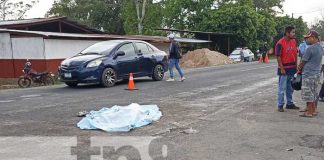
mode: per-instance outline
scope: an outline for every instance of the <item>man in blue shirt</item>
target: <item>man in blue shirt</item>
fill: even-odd
[[[301,57],[302,58],[308,46],[307,45],[306,41],[304,40],[299,46],[299,57]]]

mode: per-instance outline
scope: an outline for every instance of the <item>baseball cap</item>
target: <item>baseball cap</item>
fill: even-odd
[[[312,36],[318,39],[319,39],[320,35],[317,31],[313,30],[309,31],[305,36],[304,34],[304,38],[308,38]]]
[[[170,34],[169,36],[168,34],[168,38],[173,39],[174,39],[175,35],[174,34]]]

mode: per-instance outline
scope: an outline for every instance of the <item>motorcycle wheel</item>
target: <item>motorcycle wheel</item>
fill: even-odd
[[[54,81],[52,77],[48,76],[46,76],[43,81],[44,85],[46,86],[50,85],[54,85]]]
[[[27,78],[23,77],[22,77],[18,79],[18,85],[22,88],[27,88],[31,86],[31,80]]]

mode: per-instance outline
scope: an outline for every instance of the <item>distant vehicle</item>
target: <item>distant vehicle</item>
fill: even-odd
[[[128,80],[129,76],[129,73],[133,73],[134,78],[138,77],[149,76],[155,81],[159,81],[163,79],[165,73],[168,69],[167,58],[167,54],[154,46],[144,41],[130,40],[112,40],[97,43],[87,48],[80,53],[70,58],[68,58],[61,63],[58,70],[60,79],[67,85],[71,87],[75,87],[80,83],[98,83],[105,87],[109,87],[114,86],[117,81],[124,80]]]
[[[241,58],[241,53],[240,55],[242,48],[237,48],[233,51],[232,52],[229,57],[231,59],[235,62],[239,62],[242,61],[246,62],[250,62],[254,61],[254,54],[250,49],[246,48],[243,49],[243,53],[244,57],[243,61]]]

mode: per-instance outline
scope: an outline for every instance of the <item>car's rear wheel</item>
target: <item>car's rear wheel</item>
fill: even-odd
[[[79,84],[76,82],[65,82],[66,85],[70,87],[75,87]]]
[[[103,72],[101,80],[101,84],[105,87],[110,87],[114,86],[117,80],[116,71],[115,73],[114,69],[110,68],[106,68]]]
[[[155,66],[153,72],[152,79],[156,81],[161,81],[163,79],[164,75],[164,70],[162,65],[159,64]]]

